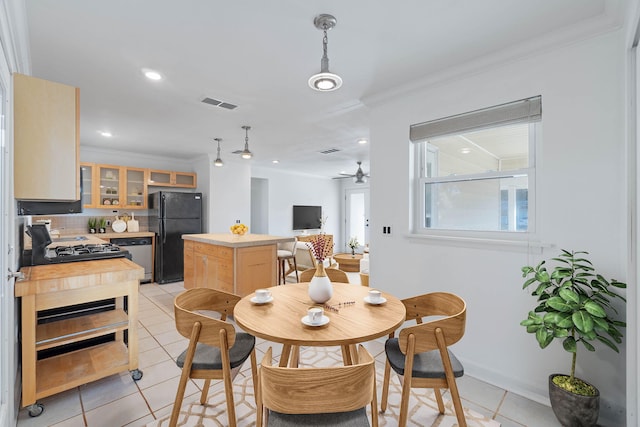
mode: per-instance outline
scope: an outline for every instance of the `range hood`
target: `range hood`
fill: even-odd
[[[17,200],[18,215],[42,215],[65,214],[82,213],[82,201],[80,200],[67,202],[63,201],[31,201]]]

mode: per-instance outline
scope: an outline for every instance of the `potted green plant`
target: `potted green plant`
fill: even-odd
[[[622,335],[619,328],[626,327],[626,323],[615,319],[618,313],[611,301],[618,299],[626,303],[626,299],[615,292],[613,288],[626,288],[626,284],[615,280],[606,280],[602,275],[598,274],[590,261],[584,256],[589,254],[583,251],[571,252],[563,249],[561,255],[551,259],[558,263],[551,272],[547,271],[544,260],[534,267],[528,266],[522,267],[523,278],[528,277],[523,286],[523,290],[535,284],[535,290],[531,293],[537,300],[537,305],[520,324],[525,327],[528,333],[534,334],[541,348],[545,348],[556,338],[562,341],[563,349],[571,354],[571,364],[570,375],[552,374],[549,378],[549,393],[553,410],[560,423],[566,426],[596,426],[599,410],[599,391],[592,385],[575,377],[577,353],[579,344],[589,351],[595,351],[595,344],[599,343],[619,353],[617,345],[621,343]]]
[[[106,233],[107,220],[103,217],[101,217],[98,221],[98,225],[99,233]]]
[[[90,217],[88,220],[88,225],[89,231],[91,234],[95,234],[96,232],[97,221],[95,217]]]

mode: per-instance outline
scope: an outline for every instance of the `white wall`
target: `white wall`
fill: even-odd
[[[596,266],[604,276],[626,281],[627,242],[625,177],[624,64],[624,35],[618,31],[572,45],[479,71],[392,99],[377,100],[371,104],[371,164],[376,173],[376,184],[371,186],[371,274],[378,286],[402,297],[440,290],[456,292],[468,302],[466,337],[454,348],[469,374],[543,402],[547,402],[547,376],[555,372],[569,372],[570,357],[557,342],[542,351],[533,337],[518,324],[534,306],[535,299],[522,289],[521,267],[556,255],[559,248],[589,251]],[[541,253],[514,250],[486,244],[471,246],[407,238],[410,227],[410,191],[411,149],[408,135],[411,124],[461,113],[542,94],[542,137],[537,149],[536,208],[537,230],[532,239],[554,247]],[[624,344],[619,355],[604,347],[595,354],[579,349],[577,375],[595,384],[602,391],[601,420],[608,420],[607,425],[624,425],[625,387],[625,348]],[[393,225],[393,235],[381,235],[382,225]]]
[[[269,203],[269,235],[289,236],[301,233],[292,231],[292,205],[322,205],[323,215],[328,218],[324,228],[325,233],[334,235],[335,249],[343,246],[341,239],[341,227],[340,223],[342,218],[340,201],[341,193],[339,180],[335,180],[290,173],[261,168],[254,168],[251,175],[255,178],[268,179]]]
[[[209,233],[230,233],[229,227],[238,220],[248,226],[251,233],[251,161],[230,159],[225,158],[223,167],[211,167],[210,173],[209,228]]]

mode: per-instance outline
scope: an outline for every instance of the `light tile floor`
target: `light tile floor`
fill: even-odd
[[[176,332],[173,317],[173,297],[184,290],[182,282],[162,285],[153,283],[140,285],[139,312],[139,365],[144,374],[140,381],[134,383],[129,373],[122,373],[40,400],[46,410],[38,417],[30,417],[25,409],[20,410],[17,427],[82,427],[144,426],[171,412],[180,373],[174,360],[186,347],[187,340]],[[463,405],[501,423],[502,427],[549,427],[560,426],[550,407],[532,401],[469,376],[465,375],[458,380]],[[384,361],[384,338],[367,346],[377,359]],[[190,381],[185,394],[185,398],[201,393],[202,381]],[[271,343],[257,339],[258,362]],[[359,283],[358,273],[351,273],[350,280],[354,283]]]

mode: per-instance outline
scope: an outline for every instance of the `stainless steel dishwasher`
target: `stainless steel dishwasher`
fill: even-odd
[[[127,237],[125,238],[111,238],[109,242],[129,251],[133,262],[143,267],[144,269],[144,277],[141,282],[147,283],[152,281],[153,277],[152,250],[152,237]]]

